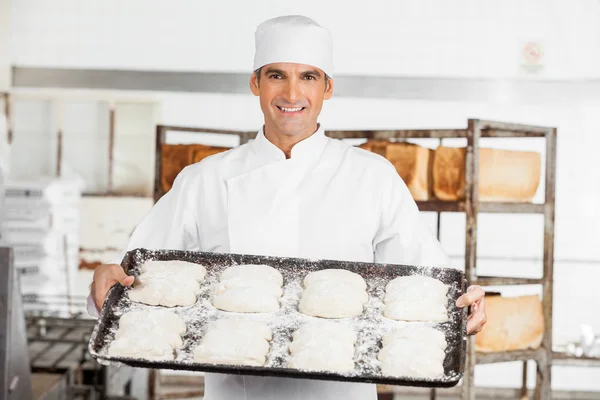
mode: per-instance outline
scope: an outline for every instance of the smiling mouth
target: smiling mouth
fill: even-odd
[[[302,111],[306,108],[304,107],[298,107],[292,108],[277,106],[277,108],[283,112],[288,113],[293,113]]]

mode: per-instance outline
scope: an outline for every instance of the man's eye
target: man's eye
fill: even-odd
[[[309,75],[305,77],[305,79],[310,80],[314,80],[317,78],[313,77],[315,76]]]
[[[276,79],[280,79],[281,77],[281,75],[277,74],[274,74],[270,75],[270,78]]]

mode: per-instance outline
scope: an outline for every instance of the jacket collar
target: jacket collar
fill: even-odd
[[[317,131],[307,138],[298,143],[292,148],[290,160],[295,162],[300,161],[310,161],[316,159],[322,152],[327,142],[327,138],[321,125],[319,123]],[[261,161],[262,165],[286,160],[284,152],[266,138],[264,134],[264,127],[259,130],[255,139],[252,144],[255,153]]]

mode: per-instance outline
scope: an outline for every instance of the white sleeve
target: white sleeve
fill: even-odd
[[[97,309],[96,305],[91,293],[88,295],[86,308],[89,315],[93,318],[97,319],[99,315],[100,311],[100,310]]]
[[[422,219],[421,214],[405,183],[394,170],[392,175],[382,178],[381,205],[381,216],[378,230],[374,238],[375,262],[380,263],[442,267],[452,267],[450,260],[437,239],[429,230]]]
[[[113,262],[119,264],[126,252],[138,248],[153,250],[167,249],[172,250],[187,250],[194,251],[200,249],[199,237],[195,214],[196,189],[191,182],[193,177],[187,166],[175,179],[172,189],[168,192],[158,201],[135,229],[120,259]],[[99,313],[90,293],[88,297],[87,310],[90,316],[97,318]]]
[[[138,248],[144,248],[152,250],[168,249],[173,250],[200,250],[200,245],[195,210],[197,191],[193,184],[193,173],[187,166],[175,179],[172,189],[159,200],[136,228],[133,233],[126,248],[126,252]]]

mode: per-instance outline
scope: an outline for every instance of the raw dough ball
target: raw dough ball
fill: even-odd
[[[397,300],[386,305],[384,312],[384,316],[391,319],[403,321],[425,321],[444,322],[448,320],[447,310],[444,304],[436,300],[422,299],[415,299],[411,300]]]
[[[272,333],[268,325],[262,322],[240,319],[222,319],[216,320],[210,323],[205,334],[215,334],[224,331],[231,331],[236,330],[244,332],[249,336],[253,336],[270,341],[272,340]]]
[[[168,277],[174,274],[183,274],[191,276],[197,281],[203,281],[206,274],[206,268],[199,264],[179,260],[159,261],[155,260],[145,261],[140,268],[141,273],[153,274],[157,276],[164,274]]]
[[[167,310],[137,310],[124,313],[119,320],[119,329],[132,326],[147,326],[154,327],[156,326],[165,327],[169,330],[181,335],[185,333],[187,329],[183,320],[176,314]]]
[[[108,355],[118,357],[138,358],[155,361],[156,360],[172,360],[175,358],[173,348],[163,337],[150,335],[148,336],[134,336],[124,336],[117,339],[112,342],[108,350]]]
[[[438,378],[444,375],[443,363],[445,358],[445,351],[447,344],[443,333],[433,328],[420,326],[416,327],[408,327],[397,329],[385,335],[383,339],[383,347],[377,356],[381,363],[382,373],[387,376],[421,378]]]
[[[368,301],[368,295],[366,291],[357,287],[357,286],[348,284],[344,282],[330,282],[323,280],[312,283],[304,290],[304,294],[313,293],[317,293],[320,295],[324,293],[331,293],[337,297],[345,297],[357,299],[362,305]]]
[[[276,297],[270,293],[259,288],[251,287],[236,287],[225,290],[221,293],[216,295],[213,300],[213,305],[217,308],[225,311],[250,313],[271,312],[275,312],[279,310],[279,303]]]
[[[192,289],[186,284],[182,285],[181,283],[174,280],[161,280],[152,281],[147,279],[146,283],[137,283],[128,293],[129,298],[133,301],[150,305],[159,305],[169,307],[193,305],[197,299],[197,292]]]
[[[441,349],[430,343],[416,339],[411,340],[403,338],[397,338],[383,347],[379,354],[381,361],[389,356],[402,358],[409,357],[416,357],[427,358],[443,362],[446,353]]]
[[[135,287],[143,285],[176,285],[187,291],[194,293],[194,295],[200,292],[200,283],[194,279],[190,279],[188,275],[182,274],[177,276],[177,280],[175,280],[174,275],[168,276],[166,272],[161,272],[159,276],[151,272],[148,273],[144,273],[140,275],[135,279],[134,286]]]
[[[206,274],[206,268],[201,265],[178,260],[164,261],[151,260],[144,263],[140,268],[140,274],[136,279],[132,289],[128,291],[128,296],[133,301],[151,305],[158,305],[170,307],[179,306],[188,306],[195,303],[197,294],[201,291],[199,282],[203,280]]]
[[[434,293],[427,295],[423,292],[421,292],[420,296],[413,296],[410,292],[405,293],[400,290],[392,291],[387,293],[384,299],[385,305],[390,304],[396,301],[411,301],[430,300],[434,300],[441,304],[446,304],[447,300],[446,293],[440,296],[439,293]]]
[[[356,335],[352,329],[348,327],[340,328],[327,328],[315,326],[312,322],[305,325],[294,333],[292,342],[289,346],[289,350],[292,355],[309,349],[325,347],[334,347],[338,348],[338,352],[343,352],[352,358],[354,351],[354,345],[356,341]]]
[[[194,360],[201,363],[260,366],[263,366],[266,360],[266,356],[270,347],[269,342],[272,337],[271,331],[266,324],[254,321],[232,320],[219,320],[208,325],[205,335],[202,338],[201,344],[194,349]]]
[[[151,336],[162,343],[166,343],[173,349],[182,346],[183,342],[180,335],[163,327],[154,327]],[[115,339],[132,339],[142,337],[148,334],[148,328],[142,325],[134,326],[127,330],[118,330],[115,335]]]
[[[444,333],[432,327],[420,326],[408,326],[400,328],[396,328],[385,335],[382,340],[383,347],[397,340],[406,339],[414,341],[419,341],[440,349],[445,350],[447,346],[447,342]]]
[[[299,304],[299,312],[309,315],[326,318],[338,318],[353,317],[362,314],[363,310],[363,304],[368,301],[368,296],[365,290],[366,284],[363,278],[358,274],[342,269],[326,269],[309,273],[304,279],[305,289]]]
[[[449,287],[439,280],[430,277],[417,275],[411,276],[401,276],[389,282],[386,286],[386,290],[384,316],[395,320],[412,321],[428,321],[443,322],[448,320],[447,309],[447,294]]]
[[[272,281],[276,283],[280,286],[283,284],[283,278],[280,272],[271,266],[263,265],[238,265],[229,267],[222,272],[220,279],[220,281],[230,280],[237,281],[257,281],[261,282],[268,281]]]
[[[305,287],[317,282],[322,281],[338,283],[345,283],[356,287],[361,290],[366,290],[366,282],[359,274],[343,269],[325,269],[323,270],[315,271],[307,274],[303,282]]]
[[[358,316],[363,313],[363,305],[366,297],[366,292],[347,285],[333,284],[329,285],[323,284],[319,284],[313,290],[313,286],[309,286],[304,292],[299,304],[299,311],[304,314],[318,317],[329,318],[342,318]]]
[[[426,298],[445,299],[449,288],[446,284],[436,279],[430,277],[418,275],[413,275],[409,276],[403,276],[395,278],[386,285],[386,292],[388,295],[386,298],[386,304],[389,295],[393,294],[401,296],[404,299],[415,299]]]
[[[225,311],[254,313],[255,312],[275,312],[279,310],[279,299],[283,293],[281,287],[283,280],[281,273],[272,267],[264,265],[240,265],[230,267],[224,270],[220,278],[213,301],[213,305],[217,308]]]
[[[316,337],[322,340],[330,339],[333,341],[347,342],[353,344],[356,342],[357,338],[355,331],[349,326],[345,324],[326,320],[315,320],[301,326],[299,329],[294,332],[292,336],[294,341],[300,340],[307,337],[312,338]]]
[[[277,298],[281,297],[283,291],[280,285],[274,282],[269,281],[263,282],[259,282],[251,280],[246,282],[240,281],[227,280],[225,281],[219,282],[216,292],[218,294],[223,293],[229,289],[234,288],[253,288],[260,287],[260,290],[263,290],[273,296]]]
[[[119,320],[119,327],[115,335],[115,340],[109,345],[108,354],[112,356],[129,357],[153,360],[171,360],[175,359],[174,350],[182,345],[181,335],[187,331],[184,321],[174,313],[164,310],[138,310],[125,313]]]
[[[299,329],[293,333],[293,340],[289,347],[290,353],[292,356],[289,363],[289,367],[299,369],[317,371],[342,372],[348,372],[354,370],[354,345],[356,341],[356,333],[348,326],[331,322],[318,321],[305,324]]]

